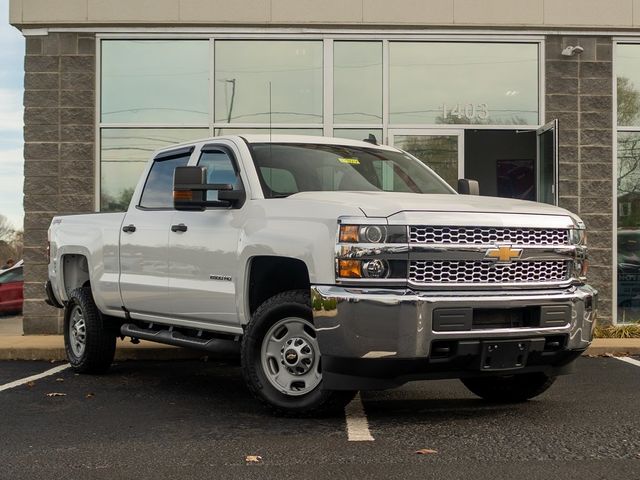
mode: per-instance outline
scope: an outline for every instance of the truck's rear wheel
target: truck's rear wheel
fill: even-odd
[[[64,333],[65,348],[68,359],[74,370],[80,373],[103,373],[108,370],[114,358],[116,341],[116,334],[114,330],[106,327],[94,302],[90,288],[83,287],[73,290],[70,294],[65,310]]]
[[[242,347],[242,358],[243,374],[248,387],[255,397],[278,414],[303,416],[322,413],[343,408],[353,397],[356,392],[331,391],[321,390],[322,370],[320,352],[313,323],[309,292],[298,290],[280,293],[264,302],[255,312],[245,332]]]
[[[514,403],[526,401],[539,395],[546,391],[555,381],[556,377],[550,376],[543,373],[529,373],[527,374],[518,374],[506,376],[498,376],[467,378],[462,379],[462,383],[474,394],[484,399],[492,402],[509,403]]]

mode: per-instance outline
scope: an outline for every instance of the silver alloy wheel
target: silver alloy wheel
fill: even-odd
[[[309,321],[296,317],[290,317],[278,321],[269,329],[262,342],[261,351],[261,361],[263,370],[271,385],[283,394],[290,396],[301,396],[307,394],[317,387],[322,378],[320,370],[320,353],[314,327]]]
[[[79,358],[82,357],[86,347],[86,326],[84,317],[80,306],[75,305],[70,315],[69,328],[69,341],[71,349],[74,355]]]

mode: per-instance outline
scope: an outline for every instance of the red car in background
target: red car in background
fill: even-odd
[[[18,314],[22,313],[23,303],[23,266],[19,266],[0,272],[0,315],[5,314]]]

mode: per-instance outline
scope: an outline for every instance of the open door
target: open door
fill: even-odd
[[[558,150],[558,120],[556,119],[539,128],[536,132],[537,136],[537,199],[539,202],[558,205],[558,169],[559,165]]]

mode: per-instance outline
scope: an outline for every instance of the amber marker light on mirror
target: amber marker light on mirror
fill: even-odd
[[[359,240],[359,227],[355,225],[341,225],[340,228],[339,241],[342,242],[357,243]]]
[[[173,196],[174,200],[191,201],[192,199],[193,192],[188,190],[174,190],[173,192]]]
[[[344,278],[362,278],[361,262],[358,260],[342,260],[342,259],[338,261],[338,269],[339,277]]]

